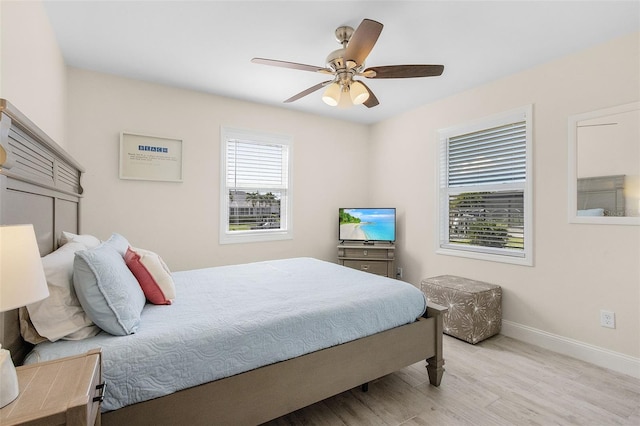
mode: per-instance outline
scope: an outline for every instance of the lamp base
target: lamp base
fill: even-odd
[[[0,408],[4,407],[16,399],[19,394],[19,389],[16,370],[12,361],[9,351],[4,349],[0,349]]]

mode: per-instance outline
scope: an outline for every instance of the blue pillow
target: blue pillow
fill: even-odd
[[[138,328],[140,321],[140,315],[146,301],[144,294],[136,279],[127,266],[122,256],[111,244],[104,243],[93,249],[77,251],[74,259],[73,282],[78,298],[83,308],[94,323],[102,329],[113,335],[126,335],[134,333]]]
[[[113,233],[109,239],[104,242],[110,245],[124,258],[125,255],[129,247],[129,243],[127,239],[121,235],[117,233]]]
[[[595,208],[591,209],[579,210],[577,212],[577,216],[604,216],[604,208]]]

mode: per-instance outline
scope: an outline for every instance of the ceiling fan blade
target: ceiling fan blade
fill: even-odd
[[[345,61],[354,61],[358,65],[362,64],[371,51],[377,40],[383,28],[383,24],[369,19],[364,19],[352,35],[347,45],[344,55]]]
[[[327,68],[310,65],[296,63],[284,61],[270,59],[260,58],[254,58],[250,60],[253,63],[274,66],[292,69],[307,71],[324,73],[331,74],[334,72]]]
[[[362,75],[368,78],[409,78],[422,77],[439,76],[443,73],[444,67],[443,65],[396,65],[392,66],[381,66],[368,68],[362,72]],[[372,75],[371,71],[376,74]]]
[[[325,86],[333,81],[334,80],[327,80],[329,81],[322,82],[315,85],[295,95],[284,101],[282,102],[286,103],[290,103],[295,101],[316,91]]]
[[[379,102],[377,98],[368,86],[362,82],[363,81],[357,80],[360,81],[367,90],[369,93],[369,98],[362,104],[369,108],[375,107],[375,106],[379,105]]]

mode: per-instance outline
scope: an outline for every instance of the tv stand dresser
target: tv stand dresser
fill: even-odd
[[[338,245],[338,262],[340,265],[391,278],[396,278],[395,261],[395,245],[390,243],[367,244],[357,243],[342,243]]]

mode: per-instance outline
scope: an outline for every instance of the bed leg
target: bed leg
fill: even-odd
[[[443,374],[445,370],[443,366],[445,362],[442,358],[438,359],[435,357],[427,359],[427,369],[430,383],[434,386],[440,386]]]
[[[361,391],[364,392],[368,392],[369,387],[369,383],[368,382],[361,385]]]
[[[430,309],[428,307],[429,316],[434,318],[436,322],[435,339],[435,352],[434,356],[429,358],[426,360],[428,364],[426,367],[428,371],[429,381],[434,386],[440,386],[443,374],[445,370],[444,367],[445,362],[443,356],[443,315],[447,310],[445,307],[435,306]]]

